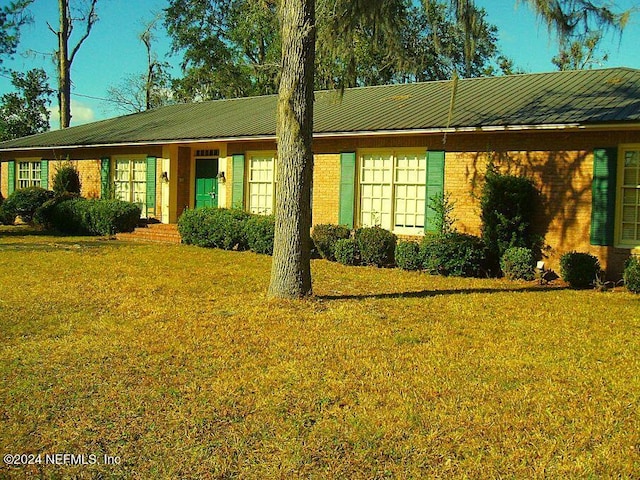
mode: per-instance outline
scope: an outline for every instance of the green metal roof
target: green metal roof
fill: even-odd
[[[458,80],[453,112],[449,122],[452,88],[452,81],[442,81],[346,89],[341,96],[335,92],[316,92],[314,112],[314,131],[316,136],[325,136],[371,132],[401,132],[490,127],[557,125],[590,125],[620,123],[636,123],[640,121],[640,70],[624,68],[574,71],[466,79]],[[266,96],[175,105],[0,143],[0,151],[37,148],[135,144],[159,144],[173,142],[275,137],[277,95]]]

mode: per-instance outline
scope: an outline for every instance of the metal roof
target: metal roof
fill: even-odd
[[[315,92],[314,133],[318,136],[377,132],[384,133],[453,129],[613,124],[620,123],[636,123],[640,121],[640,70],[625,68],[573,71],[464,79],[458,80],[452,117],[449,119],[452,91],[452,81],[440,81],[346,89],[342,94],[329,91]],[[277,95],[174,105],[0,143],[0,151],[37,148],[135,144],[157,144],[188,141],[223,140],[275,137]]]

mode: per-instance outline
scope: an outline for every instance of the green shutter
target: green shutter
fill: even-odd
[[[48,189],[48,179],[49,173],[48,164],[49,164],[48,160],[41,160],[41,174],[40,172],[41,180],[41,187],[45,189]]]
[[[8,162],[8,189],[7,194],[10,195],[14,192],[15,188],[15,160],[12,160]]]
[[[101,159],[100,175],[101,177],[101,198],[105,199],[110,197],[110,158],[106,157]]]
[[[339,208],[339,213],[338,224],[347,226],[349,229],[354,227],[355,196],[356,152],[341,153],[340,164],[340,185]]]
[[[592,245],[607,246],[614,245],[615,204],[616,184],[617,148],[604,148],[602,149],[594,149],[592,195],[592,207],[590,240]]]
[[[244,209],[244,181],[245,159],[244,154],[238,154],[232,156],[232,208]]]
[[[146,160],[146,206],[147,212],[143,212],[143,216],[148,216],[148,212],[151,211],[153,216],[155,215],[156,197],[156,169],[157,157],[148,156]]]
[[[431,198],[444,195],[445,158],[445,151],[427,151],[426,179],[425,200],[425,233],[431,233],[436,232],[437,219],[436,218],[436,212],[428,206],[431,204]]]

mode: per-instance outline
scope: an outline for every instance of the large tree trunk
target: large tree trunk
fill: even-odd
[[[69,127],[71,118],[71,113],[70,98],[71,92],[70,69],[70,65],[68,49],[68,39],[70,35],[69,28],[68,7],[67,0],[59,0],[60,25],[60,29],[57,33],[58,37],[58,50],[57,55],[59,86],[58,90],[59,100],[59,110],[60,128],[63,129]]]
[[[299,298],[312,294],[310,262],[311,188],[313,169],[312,139],[313,127],[313,88],[315,45],[315,0],[287,0],[280,3],[282,38],[282,64],[277,116],[278,160],[276,198],[276,221],[273,258],[269,296],[281,298]]]

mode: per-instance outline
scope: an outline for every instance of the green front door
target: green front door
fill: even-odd
[[[218,207],[218,159],[196,159],[196,178],[195,208],[210,207]]]

